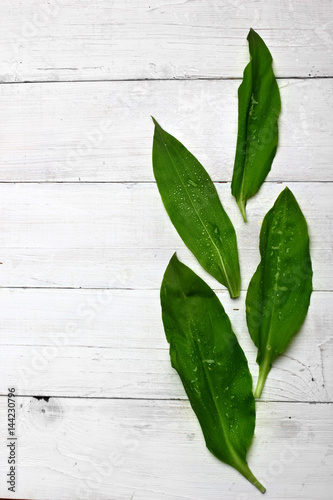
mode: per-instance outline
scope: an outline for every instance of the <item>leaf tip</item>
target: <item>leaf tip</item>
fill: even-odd
[[[287,201],[290,203],[297,202],[295,197],[291,190],[287,187],[285,187],[280,194],[278,198],[278,199],[283,200],[286,202]]]
[[[170,260],[170,262],[173,261],[178,261],[179,263],[179,260],[177,256],[177,252],[174,252]]]
[[[248,34],[247,39],[250,40],[248,39],[252,38],[256,36],[259,36],[253,28],[251,27]]]
[[[162,127],[160,125],[155,118],[151,115],[151,117],[155,126],[155,128],[159,130],[159,131],[163,131]]]
[[[179,260],[176,252],[174,252],[171,258],[167,267],[167,269],[171,270],[172,268],[173,272],[178,272],[178,271],[182,264]]]

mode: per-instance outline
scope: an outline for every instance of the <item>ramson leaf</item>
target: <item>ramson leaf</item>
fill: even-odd
[[[255,423],[255,404],[252,392],[252,381],[247,361],[232,329],[230,321],[217,297],[207,284],[190,269],[181,263],[174,254],[165,272],[161,288],[162,315],[166,337],[170,345],[171,364],[177,370],[194,411],[200,423],[208,449],[220,460],[235,468],[262,492],[266,490],[253,475],[246,462],[247,451],[253,438]]]
[[[215,186],[205,169],[193,155],[176,139],[161,128],[154,119],[155,127],[153,146],[153,168],[156,181],[163,203],[172,222],[184,242],[193,253],[203,268],[207,271],[229,290],[230,296],[234,298],[239,296],[240,286],[240,274],[237,245],[235,230],[219,199]]]
[[[257,193],[271,168],[278,144],[278,118],[281,109],[280,94],[272,66],[272,57],[265,43],[257,33],[251,29],[248,35],[249,48],[251,59],[244,71],[243,80],[238,90],[238,134],[233,176],[231,185],[232,193],[236,200],[245,221],[246,217],[245,209],[247,200]]]
[[[259,398],[267,376],[276,357],[284,351],[292,338],[299,330],[307,314],[312,290],[312,268],[309,249],[309,238],[306,220],[292,192],[287,187],[279,196],[271,210],[265,215],[260,235],[260,247],[261,261],[251,280],[246,297],[246,312],[248,328],[252,339],[258,349],[257,362],[259,366],[259,376],[255,396]]]

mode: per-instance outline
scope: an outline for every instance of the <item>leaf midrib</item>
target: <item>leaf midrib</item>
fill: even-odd
[[[267,345],[271,345],[272,326],[276,305],[276,300],[277,294],[276,296],[277,289],[276,289],[279,277],[279,275],[274,284],[274,292],[273,305],[271,311],[269,324],[269,328],[267,338],[266,347],[264,357],[265,358],[267,354]],[[283,234],[281,236],[281,246],[277,253],[278,253],[277,257],[277,261],[280,261],[279,257],[281,254],[282,248],[284,247],[284,243]],[[282,221],[283,221],[283,225],[285,228],[285,224],[286,210],[287,202],[288,201],[284,200],[284,207]],[[277,268],[275,272],[278,272]],[[266,250],[267,252],[267,247]]]
[[[221,254],[213,239],[210,234],[194,204],[186,186],[180,174],[179,173],[175,163],[167,148],[162,139],[162,143],[175,170],[180,181],[195,212],[202,225],[214,247],[220,259],[223,273],[225,278],[227,282],[227,287],[233,295],[235,294],[228,277],[223,259]],[[158,131],[161,139],[161,134],[159,128]]]
[[[248,134],[250,118],[249,112],[251,104],[251,97],[254,93],[254,89],[256,86],[256,76],[253,71],[253,64],[254,56],[250,51],[251,59],[248,65],[251,65],[251,92],[249,100],[247,105],[246,118],[246,129],[245,134],[246,146],[243,158],[242,178],[240,190],[239,195],[239,199],[243,205],[247,201],[244,197],[245,173],[248,162],[248,154],[252,141],[248,141]],[[276,79],[273,70],[273,60],[272,60],[266,71],[272,70],[273,74],[273,78],[276,82]],[[271,99],[271,96],[268,96],[268,100]]]
[[[208,369],[203,361],[204,357],[201,349],[200,342],[195,342],[195,339],[192,333],[192,330],[189,323],[189,330],[192,341],[197,347],[200,354],[200,359],[204,375],[211,392],[214,405],[216,409],[223,432],[224,437],[230,454],[235,461],[235,464],[230,465],[235,465],[239,463],[244,463],[243,459],[239,455],[230,441],[228,434],[226,430],[226,424],[222,414],[218,405],[216,399],[214,384],[211,379],[210,374]],[[177,276],[179,283],[180,288],[185,299],[186,308],[188,312],[188,316],[193,322],[193,318],[191,314],[191,311],[187,304],[187,296],[183,288],[182,283],[177,272]],[[211,324],[212,320],[209,309],[208,313]]]
[[[246,117],[246,130],[245,134],[246,142],[246,146],[244,154],[243,163],[242,175],[242,179],[239,198],[242,204],[248,200],[244,200],[244,195],[245,173],[248,155],[248,150],[249,152],[250,145],[247,139],[248,137],[248,133],[250,117],[249,112],[251,104],[251,97],[253,94],[253,90],[255,86],[253,70],[253,55],[250,51],[251,60],[248,64],[251,68],[251,91],[247,106]]]

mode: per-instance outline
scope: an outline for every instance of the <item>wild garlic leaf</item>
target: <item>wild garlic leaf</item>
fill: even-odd
[[[203,268],[207,271],[229,290],[230,296],[234,298],[239,296],[240,286],[240,272],[236,236],[234,228],[220,201],[215,186],[205,169],[193,155],[175,138],[163,130],[154,119],[155,127],[153,146],[153,169],[158,188],[164,205],[173,224],[186,245],[193,253]]]
[[[243,80],[238,90],[238,134],[233,176],[231,185],[232,193],[236,200],[245,222],[246,222],[246,214],[245,209],[247,200],[257,193],[270,170],[276,151],[278,143],[278,118],[281,108],[280,93],[272,67],[272,57],[265,43],[257,33],[251,29],[248,35],[249,48],[251,59],[244,71]]]
[[[257,362],[259,366],[259,376],[255,396],[260,397],[267,376],[276,357],[284,351],[292,338],[299,330],[307,314],[312,290],[312,268],[309,247],[309,238],[307,224],[303,214],[292,192],[287,187],[279,196],[271,210],[265,215],[260,235],[260,247],[261,261],[251,280],[246,297],[246,314],[248,327],[252,340],[258,349]]]
[[[219,300],[209,286],[190,269],[179,261],[175,254],[171,259],[165,273],[161,287],[161,297],[162,315],[166,338],[170,345],[171,364],[177,370],[193,409],[200,423],[208,449],[220,460],[234,467],[263,493],[265,489],[252,474],[246,462],[246,455],[254,434],[255,420],[255,404],[252,392],[252,379],[246,358],[231,327],[230,321]]]

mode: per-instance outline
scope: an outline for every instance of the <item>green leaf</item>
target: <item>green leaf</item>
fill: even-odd
[[[234,467],[262,492],[266,490],[253,475],[246,462],[246,454],[252,440],[255,424],[255,404],[252,392],[252,380],[246,359],[233,331],[229,319],[217,297],[207,284],[190,269],[179,261],[175,254],[171,259],[165,273],[161,288],[162,316],[166,337],[170,345],[171,364],[177,370],[194,411],[200,423],[208,449],[220,460]]]
[[[202,267],[220,282],[228,288],[231,297],[238,297],[240,289],[240,274],[237,245],[235,230],[228,216],[223,208],[214,185],[207,172],[195,157],[176,139],[161,128],[154,118],[155,128],[153,147],[153,168],[156,181],[163,203],[172,222],[184,242],[197,258]]]
[[[260,235],[260,247],[261,261],[251,280],[246,297],[246,314],[248,327],[252,340],[258,349],[257,362],[259,366],[259,376],[255,396],[259,398],[267,376],[276,357],[284,351],[294,335],[298,332],[307,314],[312,290],[312,268],[309,247],[309,238],[306,220],[292,192],[287,187],[279,196],[271,210],[265,215]]]
[[[272,66],[272,57],[266,45],[259,35],[251,29],[248,35],[249,48],[251,59],[244,71],[243,80],[238,90],[238,134],[233,176],[231,185],[232,193],[236,200],[245,222],[246,218],[245,208],[247,200],[257,193],[270,170],[276,151],[278,143],[278,118],[281,108],[280,94]]]

